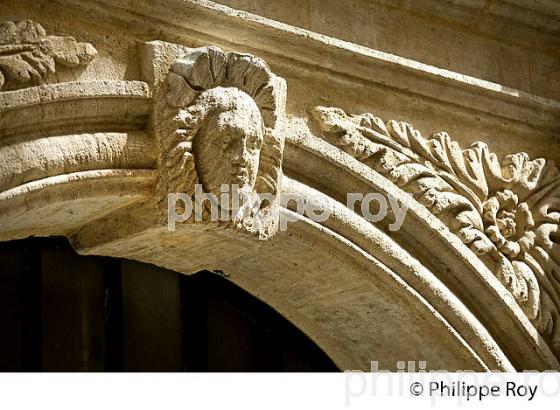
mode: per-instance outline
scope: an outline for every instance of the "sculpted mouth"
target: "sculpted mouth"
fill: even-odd
[[[242,185],[248,182],[249,174],[247,169],[245,168],[238,168],[232,172],[232,179],[233,183],[237,183],[240,185]]]
[[[244,178],[248,176],[248,170],[245,168],[240,168],[238,169],[237,169],[232,172],[232,176],[238,178]]]

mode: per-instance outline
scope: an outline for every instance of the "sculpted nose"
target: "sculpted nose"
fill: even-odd
[[[236,150],[235,153],[233,160],[234,164],[235,164],[243,166],[247,165],[249,158],[249,153],[245,146],[243,144],[239,144],[239,145]]]

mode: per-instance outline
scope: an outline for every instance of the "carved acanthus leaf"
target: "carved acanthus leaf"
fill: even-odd
[[[48,76],[55,73],[57,63],[68,68],[88,64],[97,54],[96,50],[91,44],[78,42],[73,37],[65,36],[47,36],[43,27],[39,24],[30,20],[21,21],[7,21],[0,24],[0,89],[5,88],[12,89],[32,85],[42,84]]]
[[[501,161],[491,152],[486,144],[479,142],[464,150],[445,133],[437,133],[427,140],[408,123],[394,121],[384,122],[373,114],[350,115],[337,108],[316,107],[311,113],[321,132],[321,137],[387,177],[425,206],[454,232],[483,260],[512,294],[520,306],[542,335],[546,337],[555,351],[560,353],[560,322],[559,318],[560,298],[560,238],[558,234],[560,223],[560,173],[553,162],[542,159],[530,160],[526,153],[508,155]]]

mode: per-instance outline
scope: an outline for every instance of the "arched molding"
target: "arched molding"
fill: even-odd
[[[1,239],[6,240],[31,236],[47,236],[57,234],[69,234],[91,220],[102,217],[151,196],[156,179],[157,150],[154,138],[144,131],[152,110],[151,92],[147,83],[140,81],[80,81],[53,83],[50,76],[34,78],[42,85],[33,85],[33,81],[20,84],[12,81],[8,91],[0,91],[0,209]],[[73,47],[73,42],[54,38],[58,47]],[[26,48],[43,47],[39,38],[37,42]],[[21,27],[34,27],[32,22]],[[91,45],[82,47],[89,50]]]
[[[194,49],[155,41],[144,45],[141,62],[143,81],[53,83],[0,93],[0,155],[7,160],[0,169],[0,239],[7,240],[30,236],[67,235],[78,252],[134,259],[189,274],[205,268],[227,273],[229,278],[278,310],[314,340],[342,369],[369,369],[370,362],[377,360],[382,368],[395,369],[398,360],[425,360],[429,369],[466,370],[559,369],[560,365],[546,342],[487,264],[462,242],[445,223],[386,176],[325,140],[307,118],[285,118],[286,83],[272,72],[265,62],[250,55],[210,48]],[[266,224],[256,225],[253,218],[246,224],[183,223],[172,233],[165,222],[165,196],[177,187],[192,186],[184,183],[194,169],[197,178],[204,170],[195,154],[199,128],[188,138],[189,115],[210,116],[206,103],[248,119],[241,131],[243,137],[254,130],[260,139],[254,180],[246,179],[251,193],[273,192],[277,199],[266,211]],[[357,211],[345,208],[347,192],[389,194],[410,206],[401,229],[395,232],[388,230],[389,219],[372,225]],[[283,205],[282,198],[292,194],[319,201],[333,212],[328,221],[316,222]],[[187,85],[193,96],[183,90],[171,105],[165,96],[178,84]],[[286,231],[278,228],[281,217],[293,218]],[[220,130],[223,123],[218,120],[212,130]],[[180,183],[170,184],[173,175]]]
[[[147,83],[139,81],[78,81],[65,83],[50,84],[0,93],[0,136],[2,143],[10,142],[15,138],[31,138],[39,136],[83,132],[92,132],[103,130],[117,131],[139,129],[145,125],[151,110],[151,95]]]

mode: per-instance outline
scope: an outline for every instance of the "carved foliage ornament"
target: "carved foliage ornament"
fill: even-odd
[[[7,21],[0,24],[0,88],[12,89],[41,84],[46,80],[48,76],[55,73],[57,63],[66,67],[74,67],[87,64],[94,58],[97,53],[95,48],[91,44],[77,42],[73,37],[65,36],[47,36],[43,27],[39,24],[30,20],[21,21]]]
[[[283,123],[285,92],[285,81],[274,75],[263,61],[250,55],[231,52],[227,53],[215,47],[205,47],[192,50],[174,63],[168,73],[167,114],[171,126],[162,139],[162,156],[164,165],[160,186],[163,192],[184,193],[192,197],[197,184],[202,184],[204,192],[211,193],[219,197],[222,184],[233,186],[251,194],[270,194],[276,198],[280,178],[283,147],[283,137],[280,131]],[[248,218],[233,225],[263,236],[269,235],[273,232],[262,233],[262,227],[248,226],[255,221]],[[259,210],[261,218],[265,215],[271,216],[272,203],[267,203],[266,207]],[[274,227],[268,226],[268,231],[274,231]]]
[[[444,132],[433,135],[430,139],[426,139],[408,123],[393,121],[385,122],[371,114],[349,115],[337,108],[316,107],[312,112],[312,117],[319,126],[323,138],[387,177],[425,206],[442,221],[485,262],[510,292],[541,334],[548,340],[556,353],[560,353],[560,324],[558,317],[560,286],[560,249],[559,245],[560,201],[560,174],[553,162],[542,159],[530,160],[526,153],[510,154],[501,161],[484,143],[475,143],[464,150]]]

